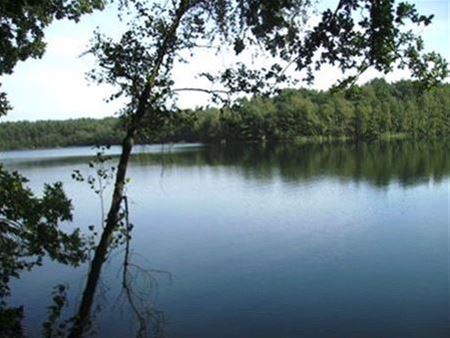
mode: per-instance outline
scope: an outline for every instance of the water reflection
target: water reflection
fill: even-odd
[[[269,182],[279,176],[285,182],[309,181],[321,176],[328,176],[356,182],[365,181],[379,187],[387,186],[391,181],[397,181],[404,186],[419,184],[431,179],[436,182],[442,181],[450,172],[449,148],[447,142],[386,142],[351,144],[318,144],[296,145],[291,144],[273,145],[246,144],[219,146],[205,146],[197,145],[140,147],[133,157],[133,166],[162,166],[166,169],[183,166],[187,167],[220,166],[233,167],[247,179]],[[44,157],[31,158],[24,153],[21,157],[10,156],[2,159],[7,165],[17,168],[50,167],[86,164],[90,157],[86,155],[95,152],[87,148],[81,148],[71,152],[58,153]],[[111,152],[113,158],[117,157],[118,149],[114,148]]]
[[[134,155],[130,171],[129,195],[132,200],[132,220],[134,224],[133,249],[150,262],[139,262],[142,266],[170,271],[174,276],[173,285],[162,279],[155,306],[166,314],[168,337],[371,337],[447,337],[448,315],[448,256],[447,243],[448,181],[450,166],[447,143],[393,142],[367,144],[265,145],[248,144],[242,145],[178,147]],[[34,158],[8,162],[8,167],[23,170],[38,188],[45,181],[67,177],[66,185],[75,205],[76,220],[81,224],[89,224],[98,217],[98,201],[69,179],[71,170],[86,164],[92,149],[58,156],[58,149],[52,158]],[[18,294],[20,303],[29,304],[34,297],[34,314],[46,310],[49,287],[55,279],[71,277],[76,285],[85,272],[61,272],[55,267],[33,277],[33,284],[26,277]],[[134,318],[107,310],[99,316],[98,326],[104,336],[118,337],[129,336],[128,323]],[[103,277],[112,290],[120,289],[116,263],[112,262]],[[161,180],[162,167],[167,172]]]

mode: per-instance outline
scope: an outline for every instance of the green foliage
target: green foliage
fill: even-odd
[[[343,137],[358,140],[368,140],[398,135],[429,138],[446,137],[450,132],[450,85],[441,85],[423,93],[412,81],[401,81],[390,85],[381,79],[376,79],[365,85],[342,93],[332,91],[322,92],[311,90],[286,90],[271,98],[257,96],[252,99],[243,99],[230,108],[220,110],[215,108],[169,112],[164,116],[160,114],[151,115],[143,121],[137,139],[138,143],[196,142],[247,141],[292,141],[304,137],[339,138]],[[128,120],[110,118],[102,120],[85,119],[62,121],[0,123],[0,149],[6,150],[11,149],[38,148],[104,144],[117,145],[121,143]]]
[[[244,99],[218,117],[218,112],[196,112],[197,120],[190,141],[217,142],[222,140],[231,141],[291,141],[303,137],[337,138],[344,137],[356,140],[369,140],[387,136],[401,134],[413,137],[441,138],[450,135],[449,121],[450,117],[450,85],[442,85],[423,93],[412,81],[402,81],[389,85],[383,80],[377,79],[361,87],[354,87],[352,92],[323,92],[300,90],[286,90],[271,99],[256,97],[250,100]]]
[[[26,185],[27,180],[17,172],[6,172],[0,164],[0,281],[0,336],[22,336],[20,321],[23,316],[23,308],[11,308],[7,306],[6,297],[10,295],[10,289],[9,285],[11,278],[20,278],[20,274],[42,264],[44,257],[48,257],[53,260],[66,265],[77,266],[86,260],[85,241],[77,228],[70,233],[60,230],[60,223],[72,221],[72,208],[71,201],[66,197],[61,183],[45,184],[41,198],[37,197]]]
[[[48,307],[48,320],[43,323],[42,336],[46,338],[65,337],[66,333],[65,330],[68,324],[68,321],[63,322],[59,323],[62,313],[64,309],[67,305],[67,292],[68,286],[61,284],[54,286],[52,294],[52,299],[53,303]]]
[[[24,314],[23,307],[13,308],[5,308],[4,304],[0,304],[0,336],[5,337],[16,337],[14,338],[24,337],[23,329],[21,322],[23,318]]]
[[[286,76],[286,69],[294,65],[297,71],[307,70],[306,80],[312,82],[314,78],[314,71],[319,69],[325,64],[337,65],[346,76],[336,87],[347,87],[355,84],[361,74],[372,68],[386,74],[397,68],[411,70],[413,78],[419,81],[423,88],[430,88],[446,78],[448,74],[448,65],[445,59],[435,52],[425,53],[423,39],[413,29],[427,26],[432,22],[433,16],[425,16],[418,13],[414,5],[404,2],[397,3],[393,0],[339,0],[336,8],[329,8],[322,13],[319,22],[310,29],[305,29],[305,20],[308,16],[306,11],[312,4],[308,1],[259,1],[239,2],[243,5],[234,5],[234,1],[221,1],[229,14],[224,16],[235,25],[226,33],[236,34],[235,49],[238,54],[246,47],[255,48],[255,44],[283,61],[275,60],[272,66],[267,69],[251,69],[241,64],[225,70],[217,76],[207,74],[207,78],[221,83],[232,92],[260,93],[273,91],[277,83],[285,83],[290,78]],[[243,18],[240,23],[233,20],[233,14],[237,11]],[[291,10],[295,15],[283,15]],[[273,10],[274,13],[267,14],[266,9]]]
[[[4,298],[10,294],[9,281],[11,277],[19,278],[21,271],[31,269],[37,265],[41,265],[44,255],[65,264],[77,265],[85,259],[84,244],[77,229],[70,235],[59,229],[59,223],[72,220],[70,201],[63,192],[61,184],[45,185],[42,198],[35,196],[25,185],[26,179],[16,172],[9,173],[0,166],[0,335],[7,337],[18,337],[23,335],[20,322],[23,317],[23,308],[8,308]],[[31,58],[40,58],[45,51],[44,30],[53,20],[66,19],[78,21],[81,15],[103,8],[107,0],[2,0],[0,4],[0,76],[11,73],[18,62]],[[6,93],[0,92],[0,118],[11,108],[7,99]],[[11,141],[17,136],[13,133],[7,133],[2,139]]]
[[[117,119],[111,118],[106,118],[101,120],[89,119],[82,119],[62,121],[16,122],[8,122],[0,123],[0,149],[47,148],[90,145],[99,145],[118,144],[123,137],[124,133]]]
[[[9,282],[11,277],[18,278],[23,270],[30,270],[37,265],[41,265],[44,257],[47,256],[56,261],[69,265],[76,266],[85,260],[84,243],[78,229],[68,234],[59,228],[60,223],[72,220],[71,203],[63,191],[61,182],[52,185],[46,184],[43,190],[42,197],[37,197],[25,185],[27,180],[16,172],[9,173],[0,166],[0,217],[0,245],[2,249],[0,253],[0,295],[2,299],[9,294]]]
[[[1,12],[2,33],[0,41],[1,46],[0,63],[0,74],[11,73],[14,67],[18,61],[23,61],[30,57],[32,58],[41,57],[45,49],[45,44],[43,40],[44,34],[43,29],[51,24],[54,19],[60,19],[67,18],[73,20],[78,21],[81,15],[92,12],[95,9],[103,8],[105,2],[101,0],[35,0],[31,1],[27,0],[3,0],[0,6]]]

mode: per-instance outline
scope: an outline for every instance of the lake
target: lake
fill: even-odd
[[[391,142],[366,144],[266,145],[205,146],[196,144],[177,146],[138,146],[130,164],[127,192],[133,228],[132,250],[134,262],[152,275],[142,274],[136,280],[136,291],[144,299],[153,303],[155,313],[164,318],[163,328],[167,337],[284,337],[449,337],[449,242],[450,158],[446,142]],[[100,200],[86,185],[70,178],[74,168],[89,174],[88,163],[96,150],[84,148],[8,152],[0,154],[0,159],[8,169],[16,169],[29,178],[32,189],[40,193],[45,182],[62,181],[74,205],[74,224],[84,229],[101,221]],[[13,304],[25,304],[25,327],[30,337],[39,336],[40,325],[46,317],[52,286],[58,283],[69,283],[71,298],[68,315],[79,298],[88,268],[71,269],[50,262],[13,283]],[[98,299],[101,309],[97,314],[94,328],[101,337],[133,337],[135,322],[120,290],[123,250],[117,248],[105,270]],[[119,149],[113,147],[109,152],[115,160]]]

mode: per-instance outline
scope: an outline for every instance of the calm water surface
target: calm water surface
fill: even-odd
[[[133,260],[144,268],[168,271],[170,275],[153,272],[157,285],[148,297],[165,316],[165,332],[168,337],[417,337],[449,337],[449,218],[450,158],[446,143],[402,143],[355,145],[256,146],[252,145],[213,147],[194,145],[171,147],[140,147],[134,156],[129,171],[130,183],[127,189],[133,224]],[[74,168],[89,173],[88,163],[95,150],[88,148],[2,153],[0,159],[10,169],[17,169],[29,178],[31,187],[37,192],[41,191],[44,182],[63,181],[75,207],[75,224],[84,229],[101,221],[99,198],[85,185],[69,178]],[[85,266],[75,270],[48,263],[14,283],[13,304],[26,304],[26,328],[30,336],[39,336],[40,324],[45,319],[52,286],[62,282],[71,285],[71,306],[76,304],[87,270]],[[105,337],[129,337],[134,332],[130,312],[120,295],[120,262],[124,253],[118,250],[104,272],[99,302],[103,306],[96,319],[97,335]],[[138,291],[151,291],[141,279]],[[117,154],[118,148],[113,148],[110,153]]]

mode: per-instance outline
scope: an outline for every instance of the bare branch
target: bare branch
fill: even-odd
[[[189,91],[194,92],[192,91],[202,92],[210,94],[231,94],[231,91],[227,90],[219,90],[200,88],[190,87],[187,87],[183,88],[178,88],[172,89],[172,92],[178,92]]]

